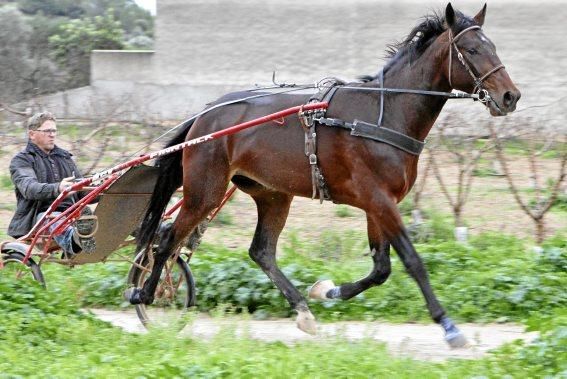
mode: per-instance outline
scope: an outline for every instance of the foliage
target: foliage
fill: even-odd
[[[0,65],[3,69],[0,73],[0,102],[11,103],[35,96],[88,84],[90,49],[120,49],[124,47],[139,49],[150,49],[153,44],[153,17],[132,0],[72,0],[19,0],[7,2],[0,2],[0,46],[3,46],[3,52],[0,56]]]
[[[104,15],[108,9],[112,9],[113,17],[121,23],[128,38],[143,35],[149,37],[153,37],[153,19],[149,12],[141,8],[132,0],[34,0],[17,0],[18,8],[24,13],[35,17],[39,15],[43,15],[50,18],[66,18],[70,19],[89,18]]]
[[[353,213],[349,206],[345,205],[338,205],[336,208],[335,213],[337,217],[341,218],[352,217],[353,215]]]
[[[9,175],[4,174],[0,174],[0,189],[7,190],[11,190],[15,187],[14,186]]]
[[[0,102],[17,98],[17,94],[20,94],[29,90],[23,78],[28,76],[32,69],[31,63],[27,57],[27,42],[30,36],[31,32],[30,28],[25,22],[21,13],[11,6],[0,7],[0,46],[2,46],[2,54],[0,54],[0,81]]]
[[[19,0],[18,4],[21,11],[27,14],[34,15],[40,13],[49,16],[63,16],[71,18],[78,18],[84,15],[86,9],[84,9],[88,2],[84,0]]]
[[[60,293],[60,296],[73,298],[84,306],[95,307],[119,307],[125,305],[122,296],[123,291],[126,287],[126,280],[129,267],[125,264],[119,264],[110,263],[106,264],[101,264],[82,266],[78,266],[72,269],[65,267],[53,265],[46,265],[42,267],[47,284],[48,292],[54,291]]]
[[[435,241],[417,245],[430,274],[433,287],[451,315],[460,320],[489,321],[522,321],[542,334],[532,344],[512,343],[481,360],[452,362],[445,364],[426,363],[390,357],[383,346],[372,341],[346,342],[340,338],[316,342],[299,343],[291,347],[278,343],[268,344],[235,336],[234,330],[223,330],[214,340],[205,342],[178,337],[166,330],[156,330],[144,335],[131,335],[114,328],[82,311],[80,307],[121,306],[128,265],[114,263],[80,266],[73,269],[50,265],[43,268],[49,289],[45,290],[31,280],[17,280],[0,274],[0,319],[5,320],[0,327],[0,377],[78,377],[185,377],[246,377],[261,375],[269,377],[368,377],[413,377],[427,372],[426,377],[468,378],[472,373],[479,377],[539,377],[565,374],[566,369],[567,299],[564,289],[567,284],[567,239],[560,235],[546,241],[540,254],[534,253],[513,237],[491,234],[471,238],[469,247],[446,241]],[[290,316],[289,306],[267,278],[247,257],[246,253],[203,243],[190,263],[197,280],[198,302],[200,310],[231,309],[237,312],[252,312],[255,317]],[[400,321],[423,320],[430,322],[417,286],[404,272],[400,263],[393,255],[393,275],[384,285],[370,290],[348,302],[309,302],[319,320],[362,320],[387,319]],[[321,250],[313,250],[319,242],[301,241],[296,235],[284,248],[284,254],[279,258],[280,266],[302,293],[317,279],[327,277],[341,283],[363,275],[369,270],[370,260],[359,256],[356,234],[345,232],[331,238],[345,247],[338,259],[328,259]],[[45,359],[44,351],[49,351],[49,359]]]
[[[111,10],[103,16],[96,16],[91,19],[80,19],[72,20],[61,25],[59,33],[49,38],[49,43],[53,56],[61,66],[68,68],[71,75],[70,86],[75,87],[88,84],[90,72],[90,54],[92,50],[99,49],[103,49],[114,50],[123,48],[122,35],[122,30],[119,22],[115,20]]]
[[[470,246],[441,241],[418,244],[417,248],[429,272],[433,288],[451,316],[459,320],[480,322],[501,321],[525,321],[533,314],[548,315],[567,305],[567,293],[563,290],[567,285],[567,248],[564,236],[558,236],[547,241],[541,254],[535,253],[513,237],[485,234],[470,239]],[[249,312],[260,318],[271,316],[288,316],[292,313],[284,298],[267,277],[248,257],[246,252],[231,250],[204,242],[190,262],[197,286],[197,305],[200,310],[207,311],[226,306],[238,312]],[[384,285],[369,290],[348,301],[311,302],[310,306],[319,319],[334,320],[364,320],[387,319],[398,321],[430,321],[417,285],[407,274],[396,256],[392,255],[393,273]],[[356,239],[357,233],[345,233],[334,237],[334,243],[341,247],[343,253],[330,257],[327,250],[316,250],[321,243],[301,241],[295,236],[283,246],[284,255],[277,259],[282,270],[303,294],[317,279],[332,278],[337,284],[354,281],[366,275],[371,266],[370,258],[362,256],[362,246],[366,245],[365,239]],[[121,296],[126,284],[127,264],[82,265],[72,270],[48,265],[44,269],[49,291],[55,291],[81,302],[82,306],[99,307],[116,307],[125,306]]]
[[[467,321],[524,320],[530,313],[549,314],[567,305],[567,295],[563,289],[567,284],[567,250],[561,238],[550,240],[541,254],[536,254],[525,248],[522,243],[511,237],[486,234],[472,239],[469,247],[452,242],[432,242],[418,245],[418,249],[430,273],[432,284],[441,300],[452,316]],[[210,310],[219,305],[230,304],[239,311],[244,310],[274,315],[290,314],[289,308],[279,293],[262,272],[244,257],[245,253],[238,257],[226,249],[204,244],[193,259],[191,264],[198,283],[198,303],[201,310]],[[348,302],[341,301],[311,304],[312,308],[320,317],[333,320],[390,318],[396,320],[427,320],[428,316],[416,285],[404,272],[399,261],[393,256],[393,274],[383,286],[369,290]],[[357,259],[353,252],[348,252],[337,261],[314,253],[313,245],[292,239],[291,245],[284,248],[285,256],[280,259],[280,267],[286,272],[303,294],[314,281],[323,278],[332,278],[338,283],[347,282],[364,275],[369,269],[370,261]]]
[[[565,312],[532,321],[533,327],[542,329],[542,336],[531,345],[517,343],[506,346],[480,360],[451,361],[446,363],[431,363],[390,356],[383,345],[369,339],[356,342],[348,341],[340,337],[294,344],[290,346],[280,343],[266,343],[248,338],[245,334],[238,337],[233,329],[224,328],[210,341],[179,337],[167,330],[158,329],[142,335],[126,333],[81,311],[75,299],[67,298],[56,292],[44,290],[32,281],[15,280],[0,276],[0,356],[0,378],[25,377],[79,377],[88,378],[111,377],[138,378],[186,377],[207,378],[227,377],[236,378],[262,377],[277,378],[299,377],[303,378],[320,377],[346,378],[359,377],[440,377],[455,378],[470,377],[472,372],[477,377],[528,377],[559,376],[565,373]]]

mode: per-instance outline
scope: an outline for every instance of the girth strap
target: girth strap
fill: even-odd
[[[315,119],[315,121],[320,124],[333,127],[340,127],[351,131],[351,135],[369,139],[388,144],[408,153],[417,156],[421,153],[424,147],[425,143],[391,129],[368,123],[355,119],[353,123],[348,123],[342,120],[334,118],[328,118],[323,117]]]

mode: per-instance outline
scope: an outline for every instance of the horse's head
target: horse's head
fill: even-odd
[[[462,91],[479,93],[481,99],[489,94],[486,104],[492,116],[502,116],[514,111],[521,94],[510,78],[496,52],[495,46],[486,36],[481,28],[484,22],[486,11],[486,4],[477,15],[472,18],[466,17],[459,12],[455,12],[450,3],[446,6],[445,19],[447,26],[446,36],[449,42],[448,67],[447,75],[451,87]]]

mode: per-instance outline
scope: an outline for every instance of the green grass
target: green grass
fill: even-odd
[[[339,206],[335,207],[335,214],[337,217],[342,218],[352,217],[354,214],[352,210],[349,206],[345,205],[337,205]]]
[[[547,316],[560,308],[567,308],[567,293],[562,289],[567,288],[567,245],[563,234],[547,241],[541,254],[534,253],[529,245],[513,237],[494,234],[485,234],[471,238],[469,246],[463,246],[448,239],[440,240],[435,239],[453,231],[440,221],[435,221],[428,226],[429,242],[415,244],[429,272],[433,288],[450,315],[459,321],[488,322],[504,319],[523,323],[534,313]],[[204,242],[191,260],[191,267],[197,283],[197,300],[200,311],[211,311],[220,306],[229,305],[238,312],[252,313],[258,317],[275,316],[286,317],[292,314],[287,302],[263,272],[249,259],[246,250],[232,249]],[[303,294],[318,279],[333,279],[337,284],[354,281],[368,274],[372,266],[370,257],[363,254],[368,252],[366,236],[360,231],[325,232],[318,240],[302,240],[292,233],[282,245],[282,254],[278,260],[281,269]],[[371,320],[384,319],[401,322],[413,321],[430,322],[418,285],[408,275],[396,255],[392,252],[392,274],[384,285],[370,289],[347,302],[337,301],[322,303],[314,302],[310,307],[323,320]],[[129,264],[108,263],[82,266],[71,269],[54,265],[44,265],[44,272],[49,290],[74,299],[85,307],[126,307],[121,295],[125,287]]]
[[[9,174],[1,174],[0,177],[0,189],[3,190],[13,190],[14,187]]]
[[[392,357],[381,344],[368,339],[355,342],[347,341],[340,337],[322,342],[304,342],[288,346],[278,342],[264,343],[244,336],[236,337],[234,329],[225,327],[210,341],[188,338],[180,338],[168,330],[154,330],[145,335],[129,334],[80,311],[77,301],[55,292],[44,290],[30,281],[15,281],[0,277],[0,340],[0,378],[28,377],[83,378],[117,377],[136,378],[192,377],[197,378],[253,378],[257,377],[276,378],[364,378],[368,377],[425,378],[502,377],[520,378],[562,374],[565,369],[565,334],[561,329],[567,319],[564,313],[533,323],[543,331],[543,337],[527,347],[519,343],[509,345],[481,360],[432,363]]]
[[[121,297],[129,265],[113,263],[79,266],[73,269],[52,265],[44,267],[48,288],[44,290],[34,283],[0,275],[0,374],[0,378],[25,377],[195,377],[199,378],[234,377],[304,378],[413,377],[437,378],[488,377],[526,377],[561,376],[566,371],[567,321],[567,240],[563,234],[545,241],[543,254],[535,254],[520,241],[510,236],[487,234],[472,238],[468,247],[437,239],[445,226],[439,219],[431,241],[416,245],[429,271],[433,288],[451,316],[460,321],[490,322],[499,321],[519,321],[542,333],[542,338],[529,345],[515,343],[504,347],[484,359],[471,361],[453,361],[443,364],[421,362],[389,356],[383,345],[370,340],[348,342],[340,338],[324,342],[304,342],[290,347],[279,343],[265,343],[236,336],[229,327],[211,341],[177,337],[167,330],[156,330],[146,335],[128,334],[81,312],[84,307],[125,307]],[[246,252],[203,243],[190,264],[197,281],[199,310],[222,316],[227,308],[233,312],[249,312],[258,317],[291,315],[287,303],[264,274],[247,257]],[[303,293],[318,278],[332,278],[337,283],[355,280],[370,270],[370,258],[361,255],[359,250],[367,244],[363,232],[331,232],[314,241],[302,241],[296,236],[285,243],[279,262],[283,271]],[[369,290],[348,302],[309,302],[313,312],[320,321],[353,320],[430,321],[421,295],[414,281],[409,278],[398,259],[393,255],[393,274],[384,285]],[[340,247],[340,253],[330,258],[332,247]]]

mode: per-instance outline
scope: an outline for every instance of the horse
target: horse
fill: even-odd
[[[160,157],[155,164],[161,171],[142,224],[138,248],[149,248],[168,200],[179,186],[183,185],[183,203],[177,218],[162,234],[156,250],[152,272],[142,288],[132,288],[124,294],[132,304],[151,304],[159,276],[166,261],[221,201],[230,181],[254,199],[257,209],[258,221],[248,255],[264,272],[281,292],[297,315],[297,327],[308,333],[316,333],[316,323],[305,298],[282,272],[276,263],[276,247],[294,196],[323,198],[324,192],[336,203],[345,204],[362,209],[366,213],[368,239],[373,268],[367,276],[355,282],[336,285],[330,280],[317,282],[309,291],[310,297],[320,299],[349,299],[372,287],[384,284],[391,273],[390,246],[397,252],[406,270],[420,288],[431,318],[444,329],[446,341],[453,347],[466,346],[466,339],[439,302],[429,282],[427,270],[409,238],[396,204],[408,194],[416,180],[419,152],[378,138],[358,138],[351,123],[368,124],[379,118],[379,125],[372,124],[367,130],[382,130],[418,145],[426,138],[448,98],[452,89],[475,94],[482,100],[492,116],[502,116],[514,111],[521,95],[496,53],[495,46],[482,30],[486,14],[486,5],[473,17],[464,15],[449,3],[444,11],[425,16],[401,42],[390,46],[387,63],[379,74],[351,83],[338,83],[326,110],[327,125],[312,118],[305,135],[307,117],[291,117],[266,126],[248,130]],[[184,123],[175,137],[169,142],[170,146],[287,108],[308,103],[311,95],[286,93],[272,96],[246,96],[246,92],[227,94],[209,105],[210,110]],[[311,138],[314,124],[316,128],[316,164],[305,156],[306,140]],[[328,126],[341,119],[343,128]],[[344,129],[345,124],[351,125],[351,134]]]

